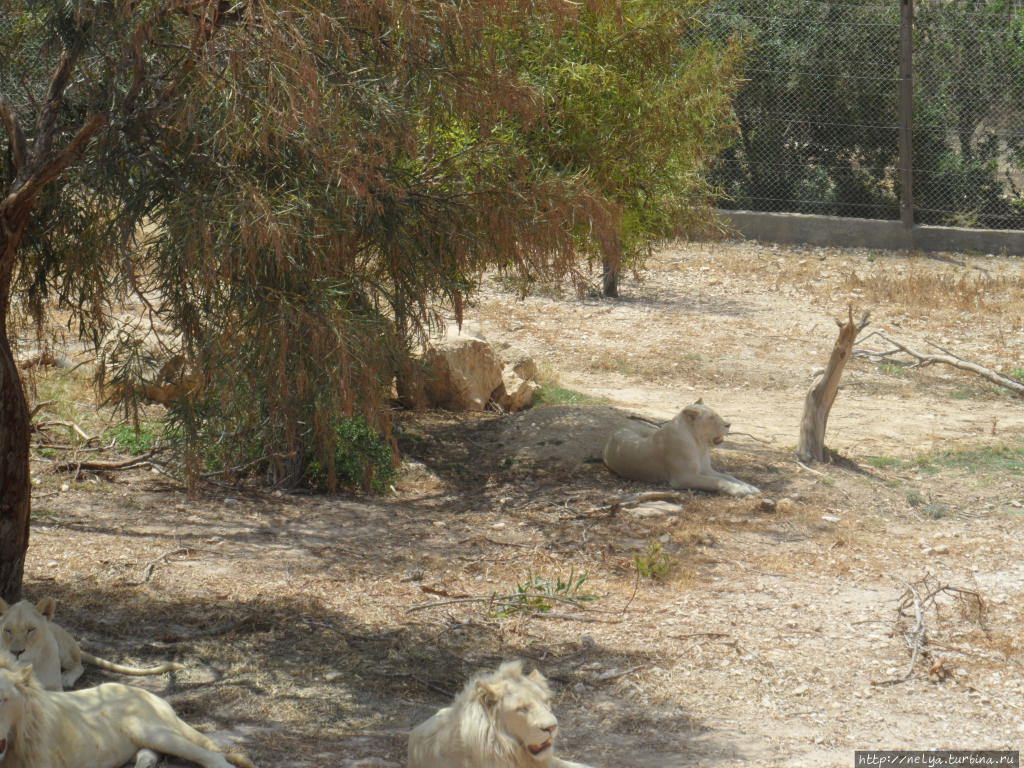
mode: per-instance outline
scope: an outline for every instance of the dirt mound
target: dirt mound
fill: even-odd
[[[554,463],[564,467],[576,467],[583,464],[600,462],[604,444],[610,434],[630,422],[627,412],[608,406],[564,406],[539,407],[516,415],[504,421],[499,440],[511,460]]]

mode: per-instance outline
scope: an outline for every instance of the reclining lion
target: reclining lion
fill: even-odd
[[[758,488],[725,473],[715,471],[710,464],[710,447],[721,443],[728,433],[729,425],[713,410],[699,401],[684,408],[674,419],[659,427],[645,424],[630,425],[612,434],[604,447],[603,461],[611,471],[624,478],[668,485],[675,489],[695,489],[744,496],[761,493]]]
[[[5,768],[119,768],[132,760],[136,768],[151,768],[157,764],[159,753],[183,758],[206,768],[255,768],[246,757],[238,753],[225,754],[208,738],[179,719],[166,701],[142,689],[112,682],[73,692],[52,692],[43,690],[34,675],[32,665],[20,668],[9,653],[0,650],[0,763]]]
[[[153,675],[184,668],[181,664],[166,662],[151,668],[139,668],[120,665],[92,655],[81,650],[77,642],[59,625],[52,621],[57,603],[51,598],[43,598],[36,606],[24,599],[11,607],[0,598],[0,647],[10,652],[21,666],[32,665],[39,681],[45,689],[56,691],[71,688],[84,671],[83,660],[100,668],[129,675]]]
[[[538,670],[525,676],[520,661],[506,662],[496,671],[483,673],[472,678],[449,706],[442,709],[410,732],[407,768],[590,768],[581,764],[562,760],[554,755],[554,741],[558,723],[550,708],[550,692],[546,680]]]

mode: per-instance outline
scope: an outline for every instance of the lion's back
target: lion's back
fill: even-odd
[[[613,433],[606,442],[603,452],[603,461],[612,472],[626,479],[643,480],[656,482],[666,480],[661,462],[653,450],[651,439],[656,432],[652,429],[629,425]]]

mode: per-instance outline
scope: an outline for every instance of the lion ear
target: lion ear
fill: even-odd
[[[542,685],[546,683],[546,679],[542,673],[538,669],[534,669],[528,676],[528,680],[529,679],[537,683]]]
[[[52,621],[54,617],[56,608],[56,603],[54,599],[47,596],[39,601],[36,607],[39,613],[44,616],[47,620]]]
[[[703,405],[703,400],[704,399],[700,398],[693,404],[696,405]]]
[[[482,705],[488,708],[492,707],[497,703],[499,696],[499,692],[497,686],[492,685],[484,681],[480,680],[476,684],[475,695]]]
[[[682,409],[684,410],[682,412],[685,417],[691,421],[694,421],[700,414],[700,410],[696,406],[700,404],[699,402]]]

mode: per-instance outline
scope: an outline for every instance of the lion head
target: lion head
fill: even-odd
[[[543,675],[536,669],[528,675],[524,674],[520,660],[503,664],[498,671],[475,680],[472,696],[487,713],[489,718],[505,737],[513,742],[516,750],[527,755],[536,763],[546,763],[553,753],[554,738],[559,723],[550,708],[551,692]]]
[[[718,445],[723,442],[729,431],[730,424],[709,407],[703,404],[704,400],[700,399],[693,404],[685,407],[676,418],[686,420],[689,424],[694,438],[703,445]]]
[[[0,763],[12,759],[15,765],[35,766],[40,764],[31,756],[31,745],[38,737],[42,723],[42,716],[39,706],[38,698],[42,692],[31,665],[20,667],[11,654],[0,650]]]
[[[24,599],[11,607],[0,598],[0,647],[9,652],[20,666],[34,665],[41,675],[46,670],[52,671],[58,678],[56,682],[59,687],[59,647],[49,627],[49,621],[54,615],[56,604],[52,598],[45,598],[35,605]],[[49,681],[43,680],[44,685],[48,685]]]

